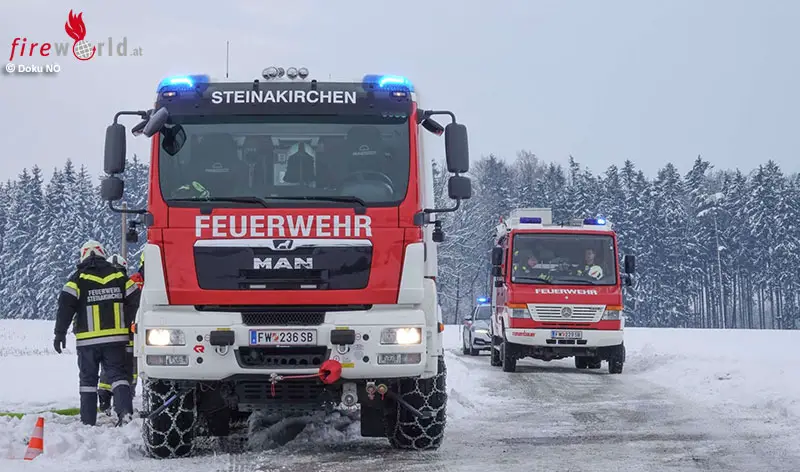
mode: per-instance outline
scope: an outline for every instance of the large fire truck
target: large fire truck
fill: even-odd
[[[143,436],[147,452],[158,459],[191,455],[198,435],[230,437],[254,410],[294,415],[330,408],[360,409],[362,436],[386,438],[399,449],[436,449],[442,442],[446,417],[445,363],[443,358],[441,310],[436,297],[437,243],[445,237],[435,214],[453,211],[471,195],[468,167],[467,133],[451,112],[419,109],[413,85],[402,76],[369,75],[356,82],[321,82],[308,79],[307,69],[268,67],[258,80],[235,83],[211,80],[207,75],[169,77],[159,84],[153,110],[118,112],[106,133],[103,196],[113,211],[142,215],[134,223],[146,226],[144,285],[134,330],[134,349],[143,386]],[[117,119],[130,115],[141,119],[131,133],[152,138],[147,209],[126,209],[113,206],[123,197],[126,129]],[[452,208],[434,208],[432,161],[423,157],[422,129],[444,137]],[[443,127],[433,116],[448,115],[451,122]]]
[[[490,332],[492,342],[491,363],[507,372],[515,372],[518,359],[529,357],[546,361],[574,356],[576,369],[599,369],[603,360],[607,361],[609,373],[620,374],[625,363],[623,300],[623,285],[631,285],[635,262],[634,255],[624,255],[624,273],[620,273],[617,240],[610,222],[603,218],[585,218],[554,224],[552,220],[552,209],[515,209],[496,227],[492,252],[491,301],[493,314]]]

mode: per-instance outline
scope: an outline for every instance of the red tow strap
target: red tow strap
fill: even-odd
[[[335,383],[341,378],[342,370],[341,364],[335,360],[326,360],[320,367],[318,373],[312,374],[308,374],[281,376],[273,373],[271,377],[271,393],[272,397],[275,397],[276,393],[275,385],[282,380],[306,379],[315,378],[319,378],[325,384],[329,385]]]

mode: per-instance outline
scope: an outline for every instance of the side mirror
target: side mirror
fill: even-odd
[[[137,231],[133,228],[131,228],[127,230],[126,235],[126,241],[129,243],[137,243],[139,239]]]
[[[502,279],[496,279],[494,283],[494,287],[498,288],[502,288],[504,285],[504,283]]]
[[[445,128],[445,147],[448,172],[453,173],[464,173],[469,171],[469,155],[467,129],[464,125],[457,123],[450,123]]]
[[[635,273],[635,256],[633,255],[625,255],[624,258],[624,272],[628,274],[632,274]]]
[[[468,315],[464,317],[464,321],[472,321],[472,316],[470,315]]]
[[[149,119],[141,132],[147,137],[151,137],[159,131],[166,123],[169,117],[169,114],[166,108],[162,107],[151,115]]]
[[[124,172],[125,168],[126,141],[124,124],[115,123],[108,126],[106,131],[104,161],[104,170],[106,174],[119,174]]]
[[[502,247],[493,247],[491,254],[491,262],[492,266],[498,266],[502,265],[503,259],[503,252],[504,252]]]
[[[498,277],[502,277],[503,276],[502,267],[500,266],[493,266],[492,269],[492,276]]]
[[[451,176],[448,181],[448,192],[450,199],[457,200],[465,200],[471,198],[471,181],[468,177],[460,176]]]
[[[116,201],[122,199],[124,192],[124,181],[116,176],[111,176],[104,179],[101,184],[101,196],[104,201]]]
[[[623,284],[626,286],[632,286],[633,284],[633,279],[631,274],[624,274],[623,280]]]
[[[441,124],[431,118],[427,118],[422,121],[421,125],[428,131],[435,135],[440,136],[444,133],[445,129]]]

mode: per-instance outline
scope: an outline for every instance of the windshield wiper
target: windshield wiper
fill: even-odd
[[[514,281],[521,280],[536,282],[544,283],[545,284],[553,284],[553,282],[551,281],[536,277],[522,276],[515,276],[513,277]]]
[[[557,280],[560,282],[561,281],[574,282],[578,284],[597,285],[597,283],[593,281],[577,277],[563,276],[557,276]]]
[[[202,203],[217,202],[253,203],[257,203],[267,208],[269,207],[267,200],[263,198],[254,196],[237,196],[235,197],[220,197],[198,198],[177,198],[167,200],[170,202],[190,202],[202,204]]]
[[[322,201],[340,202],[349,203],[355,203],[363,207],[366,207],[366,202],[360,198],[352,196],[282,196],[278,197],[266,197],[272,199],[281,200],[279,199],[288,200]]]

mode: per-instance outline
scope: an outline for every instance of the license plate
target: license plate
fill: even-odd
[[[582,339],[582,331],[574,331],[552,330],[551,333],[551,338],[556,339]]]
[[[250,330],[250,345],[264,345],[268,346],[283,345],[317,345],[317,334],[316,330]]]

